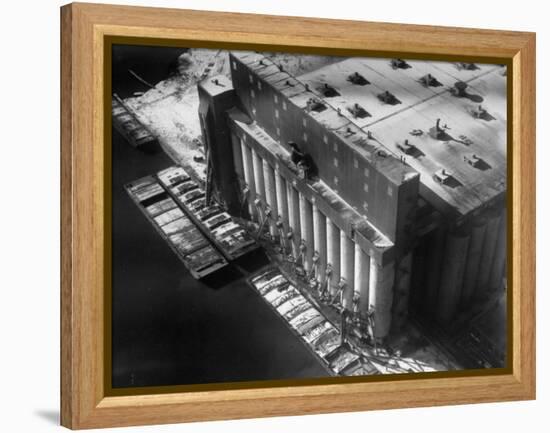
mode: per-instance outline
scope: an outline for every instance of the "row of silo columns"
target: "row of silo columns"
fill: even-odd
[[[392,307],[395,266],[393,262],[383,266],[327,217],[318,207],[314,199],[310,200],[296,188],[296,184],[282,176],[277,165],[273,166],[246,143],[246,139],[241,139],[233,136],[233,151],[237,162],[235,166],[239,176],[244,179],[248,211],[252,219],[262,226],[267,226],[272,239],[279,242],[284,253],[291,256],[302,265],[307,277],[316,278],[317,283],[324,286],[329,297],[340,295],[342,307],[351,311],[355,308],[362,312],[367,312],[371,307],[374,312],[375,335],[381,339],[389,333],[392,315]]]
[[[506,272],[506,230],[507,226],[506,207],[500,206],[489,210],[460,226],[447,229],[441,226],[432,233],[427,245],[427,252],[415,256],[414,268],[423,267],[424,278],[421,283],[423,290],[417,297],[417,306],[429,313],[440,323],[448,324],[455,319],[460,310],[467,310],[473,301],[485,300],[490,292],[502,287]]]

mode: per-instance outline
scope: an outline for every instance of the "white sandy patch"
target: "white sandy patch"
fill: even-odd
[[[199,178],[204,179],[205,175],[205,163],[194,161],[193,157],[203,155],[199,117],[198,116],[199,101],[197,89],[197,83],[206,78],[222,74],[229,76],[228,51],[197,49],[191,49],[179,57],[178,75],[160,82],[152,89],[139,96],[128,98],[125,101],[142,123],[146,125],[158,138],[161,145],[167,154],[176,162],[194,171]],[[327,57],[307,55],[303,56],[288,54],[274,53],[266,54],[276,62],[282,64],[286,70],[295,75],[299,75],[340,59],[336,57]]]

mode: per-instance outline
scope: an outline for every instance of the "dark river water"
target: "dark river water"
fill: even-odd
[[[321,377],[327,375],[313,356],[290,331],[286,325],[246,283],[237,271],[227,272],[206,282],[196,281],[131,200],[123,188],[124,184],[172,165],[172,161],[162,152],[146,154],[133,148],[117,133],[113,130],[112,149],[112,195],[113,199],[112,250],[113,266],[112,367],[112,387],[175,385]],[[126,50],[119,46],[113,54],[113,90],[123,97],[147,89],[126,72],[129,67],[149,82],[156,83],[172,71],[181,49],[131,47]]]

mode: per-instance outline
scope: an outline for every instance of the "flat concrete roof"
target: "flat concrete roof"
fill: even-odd
[[[397,145],[406,139],[422,153],[417,157],[410,156],[400,151],[408,164],[420,173],[422,186],[435,194],[460,213],[464,215],[485,204],[506,191],[506,144],[507,140],[506,113],[506,91],[499,97],[492,82],[491,76],[497,81],[503,78],[495,71],[486,76],[473,80],[469,91],[485,98],[482,105],[494,119],[489,121],[474,118],[471,113],[478,105],[465,98],[457,98],[446,92],[419,104],[406,111],[398,113],[370,127],[372,132],[388,148],[398,149]],[[445,140],[439,140],[431,137],[428,132],[434,126],[439,117],[442,125],[447,125]],[[455,181],[448,184],[442,184],[436,181],[433,176],[435,172],[442,169],[451,174]],[[466,161],[474,156],[482,158],[478,166],[472,166]],[[421,129],[424,133],[420,136],[416,137],[409,134],[414,129]]]
[[[448,91],[458,81],[470,81],[491,71],[501,69],[496,65],[477,65],[479,69],[473,70],[459,70],[455,63],[411,61],[407,61],[409,69],[393,69],[390,63],[390,59],[370,58],[358,58],[354,57],[325,66],[319,69],[297,77],[298,81],[316,90],[322,89],[326,84],[334,88],[341,95],[327,98],[323,97],[325,101],[351,119],[357,125],[362,128],[371,125],[392,115],[407,109],[427,99]],[[356,102],[371,115],[362,119],[353,117],[348,109]],[[436,87],[425,87],[418,81],[427,74],[431,74],[441,85]],[[394,105],[384,103],[378,99],[378,95],[386,91],[392,93],[399,101]],[[356,72],[371,83],[361,86],[348,81],[348,77]]]
[[[214,96],[221,94],[229,90],[233,90],[233,84],[229,77],[221,74],[214,77],[205,79],[198,84],[210,94]]]
[[[503,74],[505,68],[498,65],[478,64],[474,70],[464,69],[459,64],[444,62],[408,61],[409,69],[393,68],[389,59],[369,58],[350,58],[298,77],[299,81],[313,88],[321,88],[325,83],[334,88],[341,95],[322,99],[335,107],[352,122],[363,130],[371,133],[373,138],[384,148],[405,158],[406,163],[419,172],[421,177],[421,192],[430,198],[438,197],[443,207],[450,207],[464,215],[486,203],[506,190],[506,151],[507,133],[506,78]],[[460,80],[468,84],[465,97],[454,97],[449,90]],[[356,102],[371,115],[362,119],[357,118],[347,109]],[[452,174],[452,182],[441,184],[434,179],[435,172],[442,169]],[[432,138],[429,133],[439,117],[445,133],[441,139]],[[400,101],[394,105],[387,104],[379,100],[377,95],[386,91],[390,92]],[[371,83],[362,86],[348,82],[348,77],[357,72]],[[419,150],[411,156],[398,147],[406,139]],[[421,84],[420,79],[428,74],[436,79],[439,85],[426,87]],[[489,120],[473,117],[480,104],[490,116]],[[469,165],[465,159],[472,159],[474,155],[482,160],[477,166]],[[421,136],[414,136],[409,133],[415,129],[423,131]]]
[[[298,77],[291,76],[261,54],[252,52],[236,52],[236,56],[297,106],[306,110],[308,100],[315,97],[328,108],[320,112],[308,111],[310,116],[342,139],[360,155],[372,163],[394,183],[398,184],[419,173],[421,182],[421,193],[441,211],[453,210],[464,216],[506,191],[506,166],[507,116],[505,67],[491,64],[477,64],[471,70],[458,63],[406,60],[408,68],[393,68],[390,59],[349,57]],[[453,96],[450,91],[460,81],[467,83],[466,95],[462,97]],[[442,170],[452,175],[450,180],[443,184],[436,181],[433,174]],[[398,100],[393,104],[382,102],[377,96],[388,90]],[[348,78],[356,72],[369,82],[364,85],[354,84]],[[409,155],[396,144],[403,144],[405,139],[418,150]],[[435,127],[437,118],[443,131],[438,138],[432,138],[429,130]],[[424,86],[420,80],[428,74],[437,81],[434,86]],[[362,117],[354,116],[353,109],[356,103],[369,114]],[[325,84],[337,91],[338,95],[328,97],[324,96]],[[480,105],[489,114],[488,118],[475,118]],[[412,130],[422,130],[421,136],[411,135]],[[478,158],[480,162],[474,165],[467,163]]]

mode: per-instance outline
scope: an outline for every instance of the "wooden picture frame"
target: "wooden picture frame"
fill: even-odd
[[[75,3],[61,7],[61,198],[61,425],[74,429],[350,411],[535,399],[535,37],[534,33],[300,18]],[[109,270],[109,252],[106,248],[110,203],[104,198],[109,181],[108,165],[109,157],[104,146],[106,124],[105,113],[104,78],[106,39],[118,37],[144,38],[154,43],[161,41],[188,41],[198,46],[253,47],[325,53],[365,54],[398,57],[449,59],[480,59],[508,65],[511,84],[509,95],[509,192],[511,198],[509,231],[511,240],[508,261],[511,274],[509,313],[510,321],[510,368],[495,374],[480,371],[475,374],[389,377],[359,382],[334,382],[314,385],[265,387],[260,385],[248,388],[124,395],[109,395],[104,354],[108,351],[105,316],[109,314],[104,289]]]

